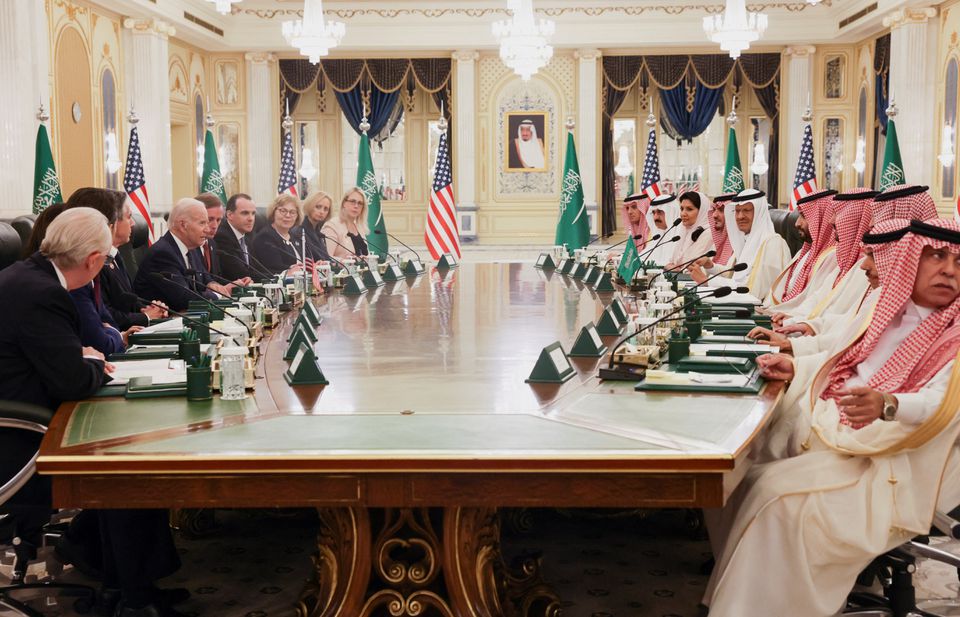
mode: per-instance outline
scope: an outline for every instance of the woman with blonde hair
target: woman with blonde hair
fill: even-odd
[[[296,266],[303,258],[300,238],[290,233],[301,222],[302,216],[299,199],[293,195],[285,193],[277,196],[267,208],[267,218],[270,224],[254,238],[251,248],[254,258],[272,273],[279,273]],[[306,258],[313,259],[313,255],[308,245]]]
[[[320,230],[331,217],[333,200],[331,195],[323,191],[315,191],[307,196],[303,202],[304,219],[302,225],[292,231],[295,238],[299,238],[301,228],[306,234],[307,247],[313,252],[315,258],[319,260],[325,260],[329,259],[325,242]]]
[[[369,232],[366,222],[367,205],[364,193],[357,187],[353,187],[346,192],[342,200],[337,216],[328,221],[322,228],[322,233],[326,238],[326,247],[330,255],[338,259],[348,258],[354,255],[368,255],[369,251],[364,236]]]

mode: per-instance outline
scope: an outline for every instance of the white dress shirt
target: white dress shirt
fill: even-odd
[[[189,260],[188,255],[189,250],[185,244],[176,235],[171,233],[171,236],[174,240],[180,251],[187,269],[192,269],[192,265]]]

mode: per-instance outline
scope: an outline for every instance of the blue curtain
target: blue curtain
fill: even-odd
[[[886,71],[877,75],[875,81],[876,109],[876,117],[880,124],[881,133],[885,135],[888,119],[886,113],[886,109],[889,103],[888,90],[889,76],[889,72]]]
[[[723,88],[710,88],[697,81],[695,88],[694,102],[692,111],[687,111],[687,98],[685,82],[682,82],[672,89],[659,89],[662,110],[668,122],[663,126],[674,139],[684,139],[688,142],[705,131],[716,114],[722,97]]]
[[[392,118],[398,103],[400,93],[399,89],[393,92],[383,92],[374,85],[370,83],[370,107],[368,121],[371,126],[368,132],[369,137],[379,136],[386,126],[394,124],[388,128],[392,133],[402,116],[402,105],[400,105],[400,112]],[[348,92],[334,92],[337,100],[346,119],[355,132],[361,133],[359,126],[364,115],[364,110],[361,91],[361,83]]]

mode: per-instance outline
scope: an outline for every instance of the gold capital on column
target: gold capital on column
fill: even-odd
[[[595,60],[601,57],[601,52],[597,49],[580,49],[575,51],[575,58],[588,61]]]
[[[248,52],[243,55],[246,60],[256,64],[267,63],[274,62],[277,58],[273,53],[267,52]]]
[[[883,26],[888,28],[895,29],[908,24],[922,24],[926,22],[937,15],[937,9],[933,7],[924,7],[920,8],[911,8],[899,9],[891,13],[883,18]]]
[[[811,45],[800,45],[798,46],[790,46],[786,47],[783,53],[787,56],[800,57],[810,56],[814,54],[816,50],[816,47]]]
[[[452,58],[460,62],[473,62],[479,59],[479,53],[475,50],[463,50],[457,51],[452,53]]]
[[[138,33],[153,33],[165,38],[175,35],[176,31],[174,27],[167,22],[162,20],[153,19],[125,18],[123,22],[123,27]]]

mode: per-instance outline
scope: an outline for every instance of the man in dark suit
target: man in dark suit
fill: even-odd
[[[200,254],[195,250],[203,244],[207,222],[206,209],[202,203],[192,198],[183,198],[175,205],[169,216],[169,231],[151,246],[138,270],[134,285],[137,294],[144,298],[157,298],[176,311],[183,311],[196,294],[200,294],[210,300],[216,299],[218,294],[229,297],[233,285],[220,285],[203,273],[204,267]]]
[[[230,197],[226,205],[225,219],[221,224],[215,235],[216,242],[221,247],[220,262],[223,276],[230,280],[245,278],[257,279],[266,277],[270,273],[262,271],[262,267],[250,257],[249,248],[256,217],[256,205],[248,194],[239,193]]]

